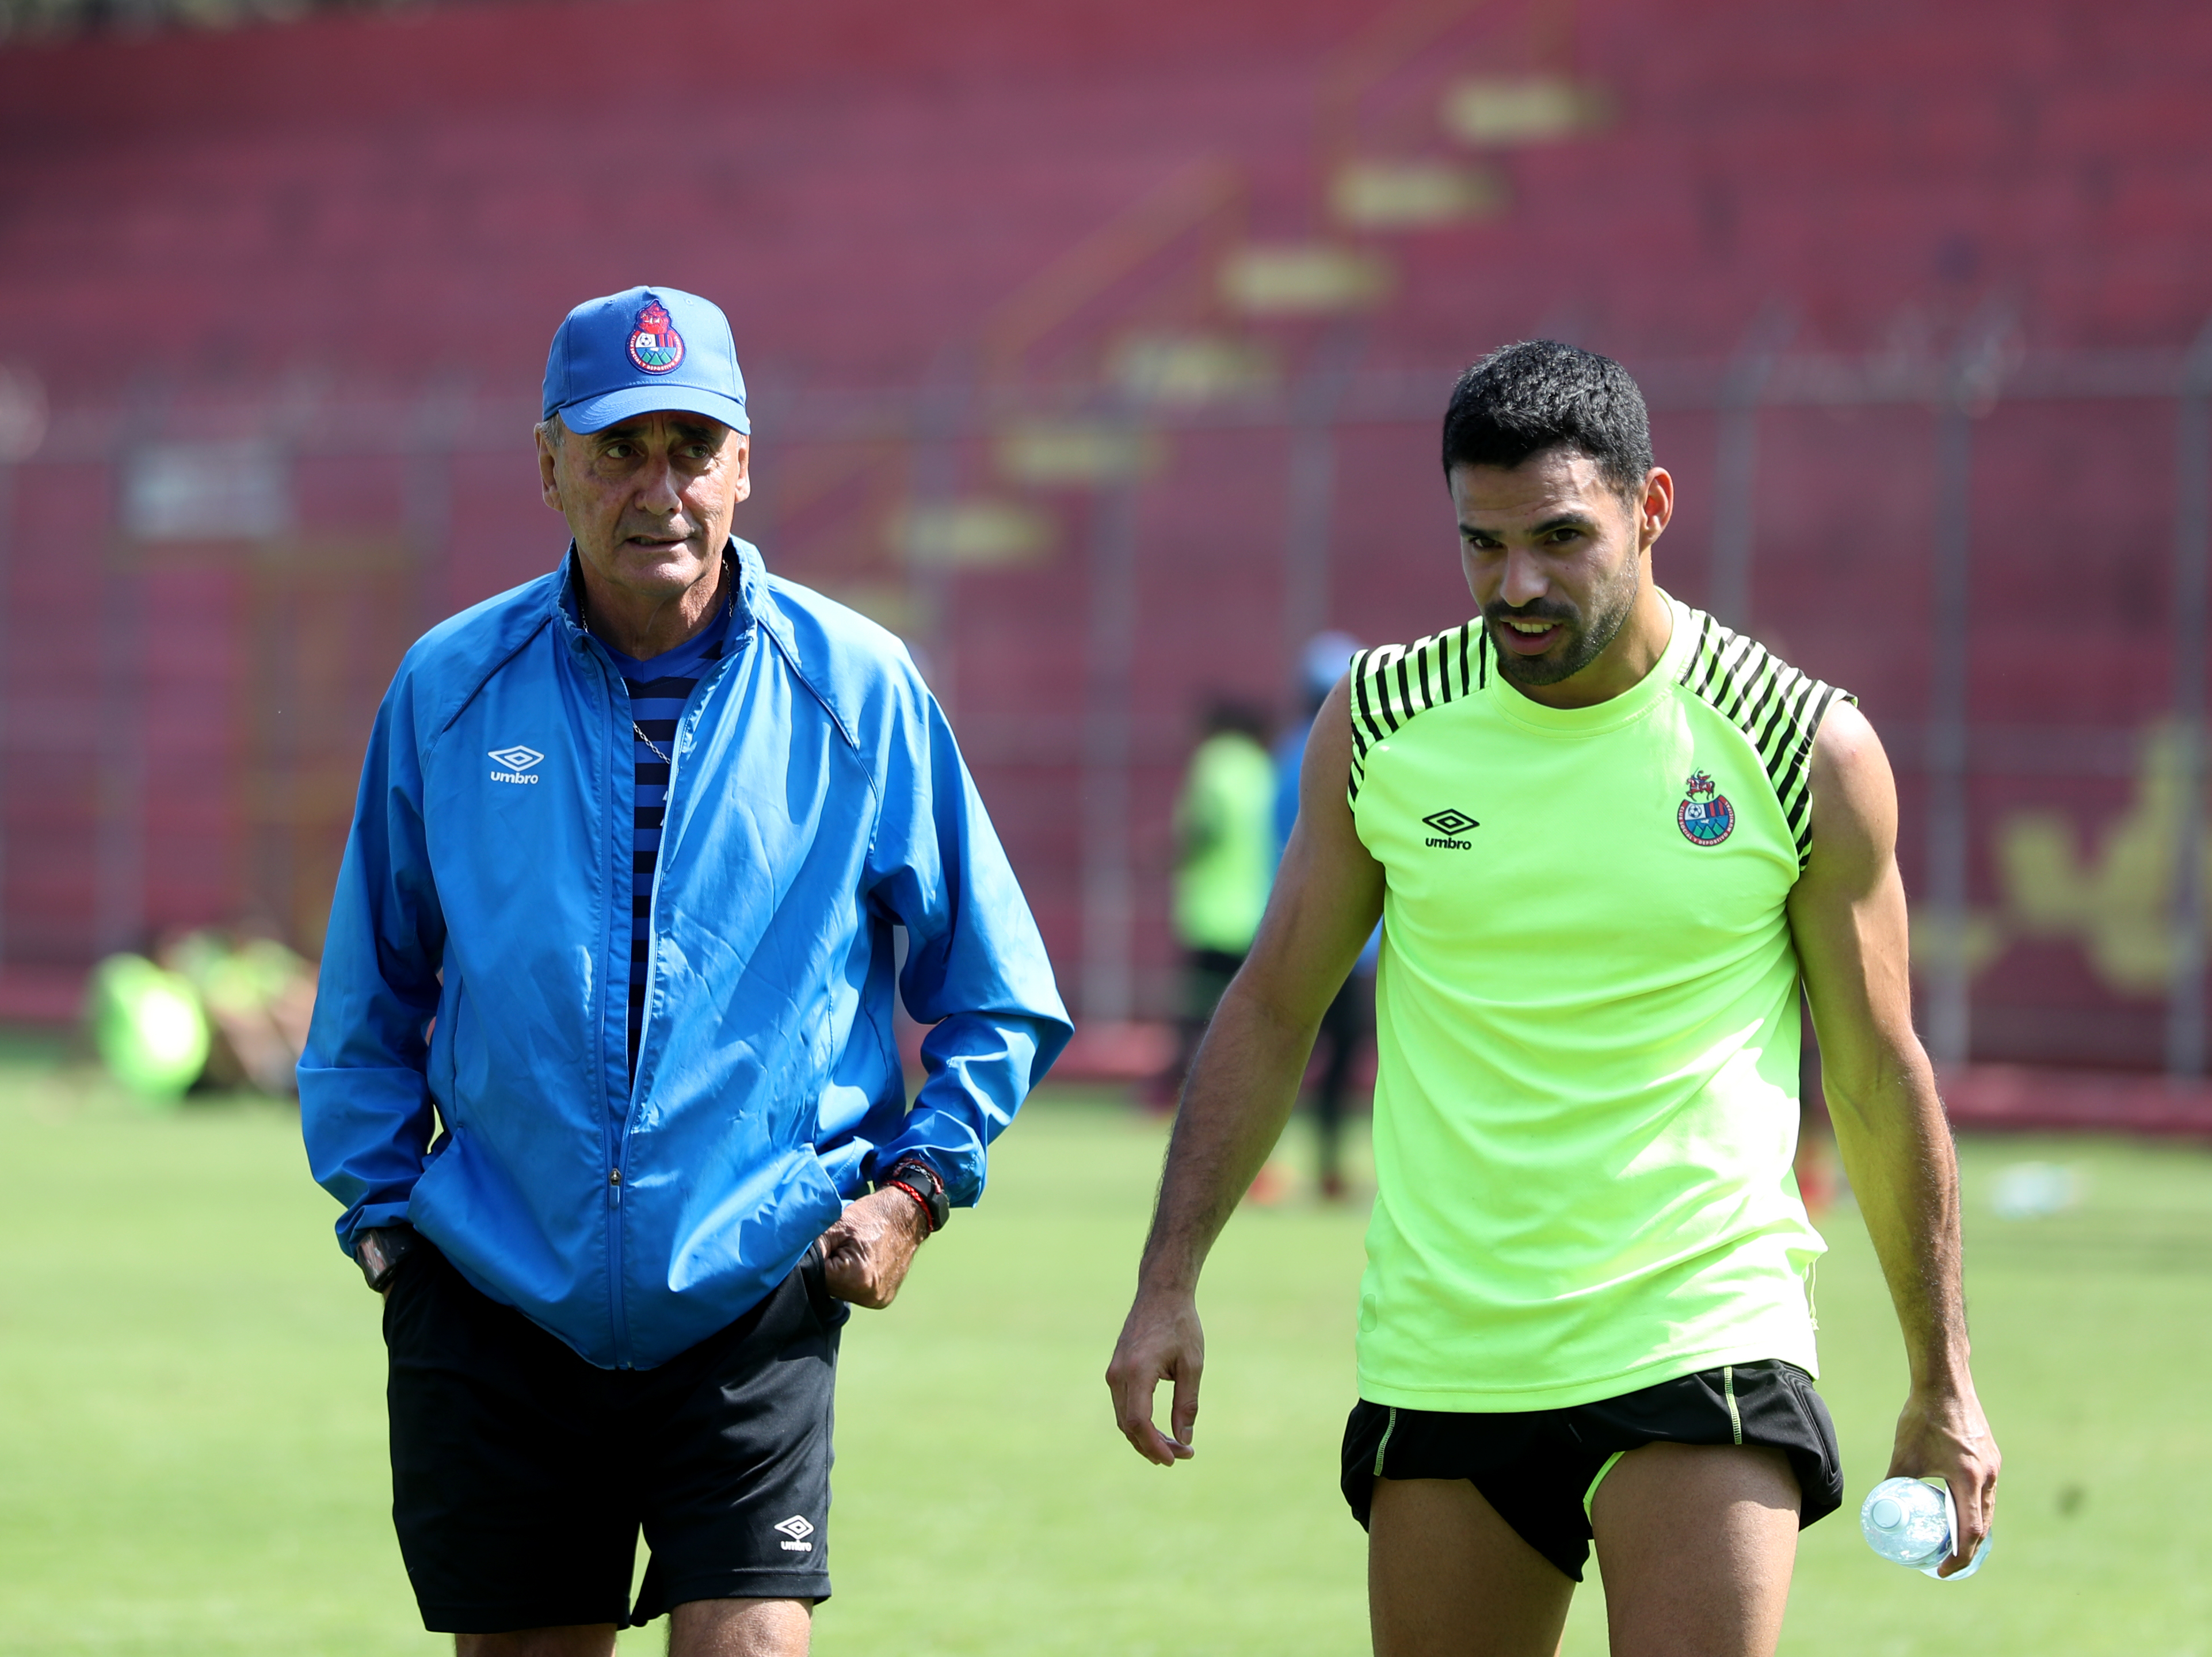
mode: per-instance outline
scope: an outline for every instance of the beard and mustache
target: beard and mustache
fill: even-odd
[[[1541,599],[1517,607],[1497,600],[1483,607],[1484,622],[1492,635],[1498,671],[1517,686],[1540,687],[1556,684],[1587,667],[1613,642],[1632,610],[1639,591],[1638,561],[1632,554],[1593,598],[1592,614],[1586,619],[1575,606],[1559,600]],[[1559,625],[1562,635],[1541,656],[1516,655],[1502,642],[1509,621],[1539,621]]]

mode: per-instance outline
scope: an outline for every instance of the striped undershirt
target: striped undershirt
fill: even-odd
[[[644,736],[631,732],[634,768],[633,823],[630,832],[633,865],[632,925],[627,1022],[629,1066],[635,1074],[644,1008],[652,897],[661,841],[671,767],[647,744],[658,744],[661,755],[672,755],[678,724],[693,689],[723,653],[729,617],[726,605],[700,634],[668,652],[642,662],[607,646],[608,652],[629,689],[629,716]]]

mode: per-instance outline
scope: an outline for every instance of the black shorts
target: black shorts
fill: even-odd
[[[656,1368],[627,1371],[600,1370],[521,1314],[481,1294],[434,1248],[422,1241],[402,1261],[385,1308],[395,1527],[426,1628],[437,1632],[489,1633],[563,1624],[641,1624],[680,1603],[708,1598],[829,1598],[826,1538],[837,1332],[849,1309],[829,1297],[817,1253],[735,1323]],[[636,1606],[629,1599],[641,1527],[652,1554]]]
[[[1461,1413],[1388,1407],[1362,1400],[1352,1411],[1343,1443],[1342,1490],[1359,1523],[1368,1526],[1374,1479],[1467,1478],[1519,1535],[1572,1581],[1581,1581],[1592,1535],[1586,1502],[1616,1456],[1656,1442],[1707,1445],[1752,1444],[1784,1451],[1801,1488],[1800,1528],[1835,1512],[1844,1495],[1840,1460],[1832,1420],[1805,1372],[1785,1362],[1765,1361],[1692,1374],[1606,1400],[1553,1410],[1510,1413]]]

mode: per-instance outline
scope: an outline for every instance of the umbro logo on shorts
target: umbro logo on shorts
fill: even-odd
[[[535,785],[540,778],[530,774],[545,757],[544,754],[526,745],[516,744],[489,751],[489,756],[503,768],[489,773],[491,780],[514,784]]]
[[[1455,809],[1446,809],[1429,815],[1422,819],[1425,825],[1437,832],[1424,842],[1430,847],[1460,850],[1472,850],[1471,841],[1461,837],[1468,830],[1480,827],[1479,822],[1468,815]]]
[[[807,1539],[813,1533],[815,1527],[805,1516],[795,1514],[771,1527],[774,1530],[784,1533],[786,1539],[780,1544],[781,1550],[794,1551],[812,1551],[812,1544]]]

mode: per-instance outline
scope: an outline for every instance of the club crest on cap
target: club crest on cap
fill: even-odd
[[[628,343],[629,355],[637,367],[647,373],[659,374],[672,372],[683,361],[685,350],[684,340],[676,330],[667,310],[656,298],[649,297],[635,319]]]

